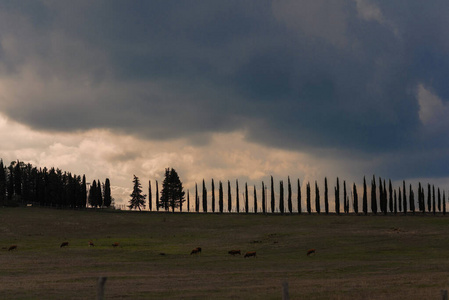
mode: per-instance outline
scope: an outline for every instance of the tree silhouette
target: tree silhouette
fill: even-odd
[[[175,169],[171,169],[167,168],[165,172],[165,176],[164,180],[162,184],[162,188],[160,200],[160,206],[163,207],[167,212],[170,207],[172,210],[173,213],[176,207],[182,208],[182,203],[186,200],[184,199],[185,193],[181,181]]]
[[[339,180],[337,176],[337,178],[335,190],[335,210],[337,214],[340,214],[340,202],[339,195],[340,197]]]
[[[238,180],[236,180],[236,210],[238,214],[240,210],[239,195],[239,191]]]
[[[212,178],[211,185],[212,198],[211,202],[212,200],[211,206],[212,204],[212,211],[214,214],[215,210],[215,190],[214,181]]]
[[[245,184],[245,213],[248,213],[249,211],[249,206],[248,191],[248,187],[246,182]]]
[[[377,214],[377,203],[376,188],[376,184],[374,174],[373,176],[372,182],[371,195],[371,207],[372,213]]]
[[[104,187],[103,200],[103,205],[106,207],[110,207],[112,201],[111,192],[110,182],[109,178],[106,178]]]
[[[142,195],[142,191],[140,182],[137,176],[133,175],[134,176],[133,183],[133,190],[130,196],[131,196],[128,207],[129,209],[133,209],[138,208],[141,212],[141,208],[145,208],[145,201],[146,195]]]
[[[407,214],[407,203],[406,190],[405,181],[403,181],[403,191],[402,189],[403,195],[403,213],[406,214]]]
[[[202,200],[203,212],[207,213],[207,190],[206,188],[204,179],[203,178],[202,187],[202,191],[203,189],[202,196]]]
[[[148,199],[149,211],[152,211],[152,195],[151,184],[151,180],[149,180],[149,188]]]
[[[258,210],[257,201],[256,187],[254,184],[254,213],[258,214],[257,213],[257,208]]]
[[[298,177],[297,182],[297,204],[298,214],[301,214],[302,209],[301,204],[301,192],[300,181]]]
[[[324,195],[325,213],[328,214],[329,212],[328,194],[328,188],[327,177],[325,177],[325,181],[324,182],[325,186]]]
[[[293,209],[292,206],[292,192],[290,179],[288,176],[288,209],[290,214],[291,214]]]
[[[222,183],[223,182],[219,181],[219,209],[220,213],[223,213],[224,209],[224,201],[223,188]]]
[[[281,179],[280,183],[280,187],[279,202],[279,210],[282,215],[284,212],[284,191],[283,182]]]
[[[197,183],[195,183],[195,212],[197,212],[198,214],[199,210],[199,203],[198,190]]]
[[[275,198],[274,185],[273,176],[271,176],[271,212],[274,213],[275,211]]]
[[[356,185],[357,184],[353,183],[353,209],[355,214],[358,214],[358,195]]]
[[[159,211],[159,185],[156,179],[156,210]]]
[[[263,214],[266,214],[266,192],[265,188],[266,188],[263,181],[262,182],[262,210]]]
[[[311,214],[311,197],[310,192],[311,194],[310,189],[310,183],[308,182],[306,186],[306,200],[307,210],[308,214]]]
[[[364,175],[363,184],[363,193],[362,206],[363,212],[366,216],[368,212],[368,207],[367,192],[367,188],[365,176]]]
[[[231,212],[232,210],[232,203],[231,188],[230,182],[228,179],[228,212]],[[237,197],[238,199],[238,196]]]
[[[320,196],[319,189],[317,183],[317,181],[315,181],[315,203],[316,211],[319,215],[320,211]]]

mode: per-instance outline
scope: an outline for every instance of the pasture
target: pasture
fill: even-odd
[[[32,207],[0,208],[0,291],[3,299],[95,299],[97,279],[101,276],[107,276],[105,299],[280,299],[282,295],[282,283],[285,279],[289,285],[290,299],[440,299],[440,289],[449,289],[449,218],[441,215],[373,216],[337,215],[261,215],[161,213],[85,210],[81,211],[61,210]],[[255,250],[258,256],[244,258],[244,253]],[[228,250],[241,249],[241,255],[229,255]],[[190,254],[195,247],[202,247],[201,253]],[[308,249],[317,249],[315,254],[306,256]],[[69,241],[69,246],[59,247],[63,241]],[[10,245],[17,245],[16,249],[8,251]]]

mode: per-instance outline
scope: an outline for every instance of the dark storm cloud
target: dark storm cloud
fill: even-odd
[[[418,85],[422,85],[437,96],[444,106],[449,98],[449,88],[445,81],[449,74],[449,38],[447,34],[449,6],[446,2],[349,0],[329,3],[325,1],[285,1],[51,1],[0,1],[0,72],[14,101],[2,98],[0,110],[11,117],[36,128],[67,131],[103,127],[151,138],[165,139],[244,129],[252,141],[287,149],[339,148],[371,155],[378,153],[395,157],[394,168],[400,169],[405,157],[416,158],[415,167],[432,165],[438,175],[446,175],[434,160],[429,162],[420,154],[438,152],[437,159],[444,159],[448,155],[447,132],[444,127],[432,132],[426,129],[420,117],[417,96]]]

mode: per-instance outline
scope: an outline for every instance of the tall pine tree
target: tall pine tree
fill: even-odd
[[[137,176],[134,175],[133,184],[133,190],[130,196],[131,198],[129,201],[129,205],[127,206],[131,209],[133,209],[138,208],[141,212],[141,208],[145,208],[145,201],[146,195],[144,195],[143,196],[140,182]]]

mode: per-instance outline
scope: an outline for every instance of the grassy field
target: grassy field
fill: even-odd
[[[0,208],[0,293],[2,299],[95,299],[98,276],[107,276],[105,299],[281,299],[283,280],[289,283],[290,299],[440,299],[440,289],[449,289],[449,218],[444,216],[383,216],[287,215],[185,214],[93,211],[74,211],[29,207],[25,208]],[[245,258],[226,254],[231,248],[257,252],[257,258]],[[203,247],[200,255],[189,255],[194,247]],[[305,256],[310,247],[318,250],[315,256]],[[59,248],[62,241],[69,241],[69,247]],[[19,246],[16,250],[6,251],[13,244]],[[114,248],[110,245],[119,241],[120,247]],[[96,247],[87,246],[91,239]]]

